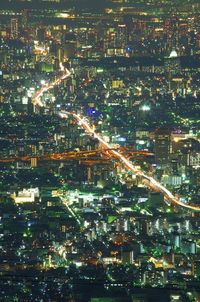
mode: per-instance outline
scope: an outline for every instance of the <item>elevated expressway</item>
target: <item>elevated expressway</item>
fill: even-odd
[[[111,149],[104,148],[102,149],[97,149],[78,151],[71,151],[60,153],[55,153],[40,155],[36,155],[18,156],[12,157],[0,158],[0,163],[9,163],[21,161],[22,162],[26,162],[31,161],[31,158],[35,158],[39,161],[55,161],[76,160],[83,160],[83,164],[86,159],[86,163],[91,164],[97,164],[95,163],[104,164],[108,164],[108,161],[111,159],[110,154]],[[138,158],[142,158],[155,155],[153,153],[142,151],[136,151],[125,148],[121,148],[117,149],[112,149],[113,150],[119,150],[130,157]]]
[[[142,171],[140,167],[134,165],[127,157],[116,150],[112,149],[112,146],[104,140],[100,134],[96,133],[89,123],[86,118],[79,115],[74,112],[69,112],[61,110],[59,114],[62,118],[68,118],[69,115],[73,116],[77,123],[79,125],[92,137],[98,140],[102,147],[106,149],[110,149],[108,152],[120,163],[129,171],[142,179],[143,183],[148,187],[155,191],[163,194],[165,198],[173,204],[191,210],[196,211],[200,211],[200,206],[189,204],[183,202],[166,188],[156,180],[152,177],[147,175]],[[61,83],[66,78],[70,77],[70,71],[64,68],[61,63],[60,67],[63,74],[57,79],[53,82],[49,84],[37,91],[33,98],[33,104],[41,107],[44,106],[42,102],[40,97],[41,97],[43,93],[51,89],[55,86]]]

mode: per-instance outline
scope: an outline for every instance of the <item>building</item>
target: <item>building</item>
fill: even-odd
[[[19,25],[18,20],[17,18],[13,18],[11,19],[10,30],[10,35],[12,39],[17,39],[19,35]]]
[[[169,161],[169,157],[171,152],[171,131],[158,129],[155,133],[155,155],[156,163],[160,168],[164,168],[168,165]]]

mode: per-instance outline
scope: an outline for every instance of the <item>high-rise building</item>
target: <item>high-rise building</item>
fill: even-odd
[[[155,133],[155,154],[156,164],[162,168],[165,168],[169,161],[169,157],[171,150],[171,131],[158,129]]]
[[[22,20],[21,18],[22,28],[25,29],[27,28],[27,21],[28,15],[28,11],[29,10],[26,9],[22,10],[21,15],[22,13]]]
[[[17,39],[19,34],[19,25],[18,20],[17,18],[13,18],[11,19],[10,30],[10,35],[12,39]]]

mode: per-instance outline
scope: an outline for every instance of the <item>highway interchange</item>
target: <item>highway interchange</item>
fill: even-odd
[[[96,133],[94,129],[87,120],[87,119],[74,112],[70,112],[62,110],[58,114],[63,118],[68,118],[69,115],[73,116],[77,123],[79,125],[92,137],[98,140],[102,147],[109,149],[109,153],[114,157],[129,171],[135,175],[141,178],[144,184],[148,187],[155,191],[163,194],[166,200],[175,205],[179,206],[195,211],[200,211],[200,207],[196,205],[184,203],[178,198],[174,195],[166,188],[156,180],[152,177],[145,174],[141,169],[137,167],[125,156],[116,150],[108,143],[102,138],[101,134]],[[55,86],[60,84],[63,80],[68,78],[71,74],[69,70],[65,68],[61,62],[60,67],[62,75],[54,81],[49,84],[45,85],[34,94],[33,98],[33,102],[34,106],[44,107],[44,105],[41,100],[41,96],[46,92],[51,89]]]

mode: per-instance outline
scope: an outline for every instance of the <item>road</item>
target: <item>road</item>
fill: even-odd
[[[61,62],[60,66],[60,70],[64,73],[61,76],[54,81],[48,84],[43,85],[43,87],[37,91],[36,92],[33,96],[33,103],[35,106],[37,105],[41,107],[45,106],[44,105],[41,100],[41,96],[42,96],[44,92],[46,92],[50,90],[55,86],[60,84],[63,80],[67,78],[71,75],[69,71],[66,69],[64,67]]]
[[[59,114],[62,118],[68,118],[69,115],[73,116],[79,125],[92,137],[98,140],[104,148],[109,149],[110,154],[114,156],[120,163],[124,165],[124,167],[135,175],[141,178],[147,187],[151,188],[155,191],[163,194],[165,198],[173,204],[179,206],[192,210],[196,211],[200,211],[200,206],[189,204],[184,203],[179,199],[175,196],[166,188],[156,180],[154,178],[147,175],[139,168],[133,165],[131,161],[122,154],[112,148],[112,146],[103,139],[100,134],[96,133],[84,116],[83,118],[80,115],[73,112],[69,112],[61,110]],[[33,98],[34,105],[43,106],[43,104],[40,98],[43,93],[51,89],[55,86],[61,83],[62,81],[70,76],[70,71],[64,68],[61,63],[60,68],[63,73],[63,75],[58,79],[37,91]]]
[[[85,159],[91,160],[102,162],[109,161],[110,159],[111,158],[105,155],[103,158],[99,156],[106,153],[111,149],[93,149],[91,150],[71,151],[60,153],[52,153],[38,156],[30,155],[18,157],[8,157],[0,158],[0,163],[10,163],[20,161],[31,161],[31,158],[37,158],[37,160],[42,161],[60,161],[74,159],[80,160]],[[122,148],[119,149],[123,151],[123,153],[126,152],[132,157],[137,156],[147,157],[145,156],[152,156],[155,154],[145,151],[133,151]]]

